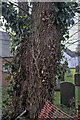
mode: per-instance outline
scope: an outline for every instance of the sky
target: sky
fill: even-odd
[[[69,39],[65,42],[67,43],[66,46],[67,47],[72,51],[75,51],[77,46],[79,43],[80,42],[75,42],[79,40],[79,36],[80,32],[78,32],[79,28],[78,21],[79,18],[77,13],[74,19],[75,23],[72,28],[72,25],[69,29]],[[69,42],[69,43],[68,44],[68,42]],[[73,45],[73,43],[74,43],[74,44]]]

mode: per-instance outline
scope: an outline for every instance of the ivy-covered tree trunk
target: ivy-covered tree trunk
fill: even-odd
[[[26,109],[29,111],[30,117],[31,118],[36,118],[38,115],[44,104],[46,100],[50,100],[53,104],[54,100],[54,86],[56,70],[57,60],[58,51],[59,47],[60,37],[60,32],[59,25],[55,22],[54,24],[52,21],[53,17],[54,19],[55,14],[52,13],[51,7],[54,6],[55,3],[42,3],[44,2],[39,3],[35,2],[36,3],[33,3],[32,15],[31,34],[22,45],[21,50],[20,48],[19,52],[16,57],[16,64],[21,64],[20,66],[20,70],[23,77],[24,78],[16,78],[18,79],[19,87],[14,93],[13,100],[13,106],[14,114],[17,115],[22,111]],[[19,62],[20,61],[22,62]]]

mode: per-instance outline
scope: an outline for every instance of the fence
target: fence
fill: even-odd
[[[49,101],[47,100],[45,103],[45,104],[42,110],[41,111],[40,115],[38,116],[38,120],[78,120],[78,116],[77,118],[78,115],[76,115],[76,118],[74,118],[71,116],[67,114],[55,106]]]

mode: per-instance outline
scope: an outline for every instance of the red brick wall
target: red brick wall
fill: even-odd
[[[9,84],[9,83],[6,79],[5,81],[6,77],[7,79],[8,73],[3,71],[3,66],[2,68],[2,86],[8,86]],[[2,67],[4,63],[5,64],[7,61],[6,60],[10,61],[12,59],[10,58],[2,58]]]
[[[0,58],[0,86],[2,86],[2,58]]]

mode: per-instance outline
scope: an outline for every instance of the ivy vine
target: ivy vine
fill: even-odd
[[[61,36],[62,35],[60,43],[61,43],[58,54],[57,69],[57,73],[56,73],[60,78],[61,76],[61,69],[63,72],[63,66],[65,66],[61,64],[61,61],[64,56],[63,57],[63,52],[66,48],[66,47],[63,43],[67,40],[69,39],[69,27],[73,26],[75,23],[74,19],[75,13],[75,9],[77,8],[78,4],[79,3],[73,2],[64,2],[60,3],[55,3],[55,7],[52,8],[52,10],[55,14],[55,16],[53,20],[55,22],[58,24],[59,24],[61,32]],[[68,66],[68,64],[66,60],[64,64]]]
[[[3,2],[2,4],[2,8],[3,22],[5,18],[6,21],[5,26],[6,30],[10,36],[12,45],[11,46],[11,51],[13,55],[13,61],[11,65],[10,65],[12,69],[12,72],[13,76],[17,76],[17,75],[19,76],[20,75],[20,78],[24,76],[18,73],[20,73],[20,71],[19,71],[20,69],[20,65],[16,65],[15,62],[16,62],[15,59],[16,51],[17,51],[19,47],[20,49],[22,42],[23,44],[26,39],[24,38],[26,38],[31,34],[30,30],[31,20],[32,22],[31,14],[27,14],[24,16],[22,16],[19,12],[18,8],[17,7],[16,9],[14,4],[10,2],[11,3],[7,2]],[[53,13],[54,14],[55,14],[52,20],[53,24],[55,23],[59,25],[60,26],[61,34],[62,35],[60,43],[61,43],[60,48],[58,49],[60,49],[58,54],[57,69],[57,73],[55,73],[59,75],[61,71],[62,67],[61,63],[60,62],[63,56],[61,51],[65,49],[65,45],[64,47],[63,42],[67,40],[68,38],[69,40],[69,27],[75,23],[74,20],[75,12],[75,8],[79,5],[75,2],[64,2],[60,3],[56,2],[54,7],[51,8],[51,9]],[[11,92],[15,90],[15,89],[20,87],[18,81],[15,81],[17,82],[12,83]],[[29,3],[28,6],[29,7],[30,7]],[[15,80],[15,77],[14,78]],[[11,96],[11,93],[10,94]]]

